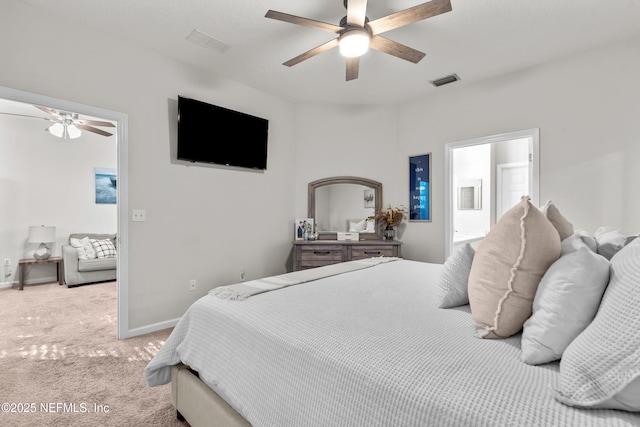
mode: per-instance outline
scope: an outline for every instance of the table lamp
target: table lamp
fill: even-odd
[[[30,226],[29,231],[28,242],[33,243],[40,243],[39,247],[34,251],[34,259],[48,259],[51,255],[51,249],[45,244],[55,242],[55,227],[51,226],[46,226]]]

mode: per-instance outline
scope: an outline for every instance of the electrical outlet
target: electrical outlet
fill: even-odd
[[[197,288],[197,280],[195,279],[191,279],[189,283],[190,283],[190,291],[195,291]]]
[[[7,266],[11,266],[11,260],[10,258],[6,258],[4,261],[4,265]]]
[[[240,271],[240,280],[243,281],[245,280],[245,271],[246,270],[242,269]]]
[[[132,221],[135,222],[142,222],[146,221],[146,211],[143,209],[133,209],[132,212]]]

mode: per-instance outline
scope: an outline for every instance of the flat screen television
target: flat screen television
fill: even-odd
[[[178,123],[177,156],[179,160],[265,170],[267,166],[268,120],[189,98],[178,96]]]

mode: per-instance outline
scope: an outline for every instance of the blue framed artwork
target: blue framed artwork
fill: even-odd
[[[419,155],[409,157],[409,192],[410,196],[409,207],[409,221],[422,221],[429,222],[432,220],[431,215],[431,153]]]
[[[117,170],[114,168],[105,168],[95,167],[95,204],[116,204],[117,202],[116,198],[117,192]]]

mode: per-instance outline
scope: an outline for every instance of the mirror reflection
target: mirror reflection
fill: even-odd
[[[382,200],[382,184],[368,179],[355,177],[335,177],[315,181],[309,184],[309,217],[314,218],[318,239],[329,240],[336,239],[338,232],[356,232],[360,234],[360,240],[378,239],[382,238],[377,220],[371,219],[380,208]]]
[[[375,197],[375,190],[363,185],[343,183],[324,186],[316,189],[316,230],[320,233],[327,231],[336,232],[346,232],[375,233],[375,220],[367,218],[375,215],[374,201]]]

